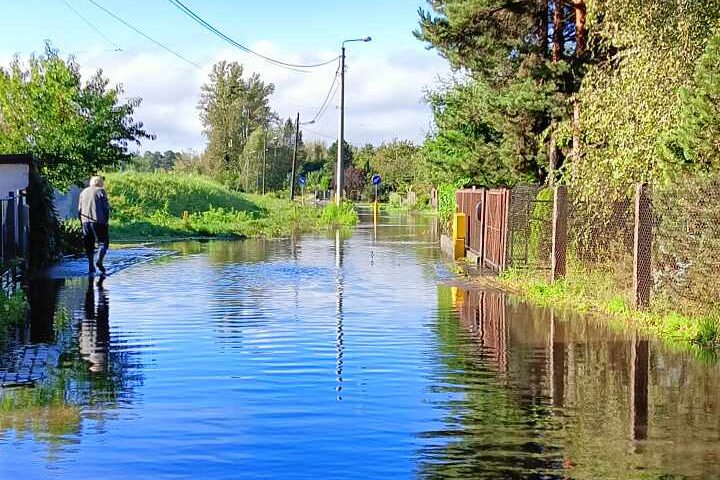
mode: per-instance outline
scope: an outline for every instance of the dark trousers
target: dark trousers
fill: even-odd
[[[85,251],[88,258],[92,261],[94,257],[96,242],[98,245],[98,263],[102,263],[109,244],[109,239],[108,224],[104,223],[83,222],[82,227]]]

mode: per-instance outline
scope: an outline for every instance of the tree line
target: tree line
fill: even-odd
[[[422,146],[422,154],[433,181],[490,186],[530,182],[565,182],[580,196],[620,198],[637,182],[661,184],[679,176],[717,170],[720,157],[720,0],[643,0],[431,0],[427,9],[420,9],[416,37],[449,61],[456,75],[426,95],[435,118],[435,127]]]

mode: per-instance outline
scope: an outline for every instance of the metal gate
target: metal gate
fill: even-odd
[[[506,265],[508,213],[509,201],[509,191],[506,189],[491,189],[486,192],[485,210],[484,241],[484,249],[482,259],[486,267],[498,272],[504,270]]]
[[[465,214],[467,221],[466,236],[465,241],[467,250],[477,257],[479,266],[498,272],[503,270],[506,264],[508,217],[508,211],[510,199],[510,193],[508,189],[474,189],[460,189],[456,193],[457,210]]]
[[[485,189],[462,189],[456,192],[456,200],[459,212],[465,213],[467,221],[466,236],[465,240],[466,248],[475,254],[481,257],[483,250],[483,243],[484,237],[482,233],[483,229],[484,221]]]

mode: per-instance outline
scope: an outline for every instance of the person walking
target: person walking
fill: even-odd
[[[109,202],[102,178],[94,175],[89,182],[89,186],[82,191],[79,198],[78,212],[82,227],[85,252],[89,262],[89,273],[94,274],[97,268],[104,275],[106,271],[103,262],[109,243],[109,236],[108,225],[110,214]],[[96,242],[98,246],[97,259],[95,259],[95,248]]]

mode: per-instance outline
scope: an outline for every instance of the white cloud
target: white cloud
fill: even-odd
[[[271,99],[272,107],[283,117],[294,116],[299,109],[302,121],[312,118],[323,101],[337,68],[335,64],[303,74],[270,65],[258,58],[233,50],[219,50],[203,62],[201,71],[165,53],[140,53],[99,51],[82,54],[78,59],[86,75],[101,67],[113,84],[123,84],[127,97],[141,97],[144,101],[135,116],[157,135],[157,141],[144,143],[143,148],[163,150],[168,148],[202,150],[205,144],[197,108],[201,86],[205,81],[213,63],[220,60],[237,61],[244,64],[247,72],[258,72],[264,80],[275,84],[275,93]],[[383,56],[356,48],[348,54],[346,85],[346,138],[354,144],[376,143],[397,138],[421,141],[432,122],[429,107],[422,103],[423,91],[449,72],[445,62],[432,52],[415,51],[397,52]],[[305,129],[304,138],[328,140],[336,135],[337,123],[337,96],[318,123]],[[318,52],[310,56],[299,57],[280,51],[270,42],[258,42],[251,47],[267,56],[282,58],[291,63],[312,63],[336,56],[332,51]]]

